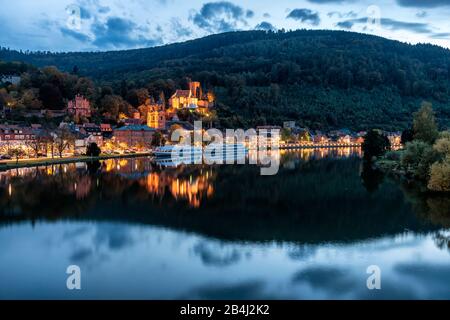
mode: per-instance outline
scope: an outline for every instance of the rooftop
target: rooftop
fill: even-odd
[[[116,131],[150,131],[152,132],[156,130],[145,125],[129,125],[127,126],[126,126],[116,129]]]

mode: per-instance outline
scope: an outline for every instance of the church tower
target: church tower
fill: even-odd
[[[147,114],[147,125],[148,127],[160,130],[164,130],[166,126],[166,117],[165,112],[161,106],[156,104],[151,106]]]

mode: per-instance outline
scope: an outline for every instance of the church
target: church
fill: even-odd
[[[166,110],[164,101],[160,101],[156,102],[152,99],[148,99],[145,105],[140,107],[140,112],[146,113],[146,118],[147,126],[154,129],[159,130],[164,130],[166,127]]]

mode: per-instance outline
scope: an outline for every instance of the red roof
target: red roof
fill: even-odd
[[[175,94],[174,95],[174,96],[179,97],[189,97],[190,93],[190,90],[176,90]]]

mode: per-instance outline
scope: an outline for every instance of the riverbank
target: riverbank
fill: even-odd
[[[284,149],[307,149],[334,148],[361,148],[361,144],[315,144],[317,145],[311,144],[280,144],[279,149],[283,150]]]
[[[57,158],[44,158],[26,159],[22,159],[17,162],[13,160],[0,161],[0,171],[21,168],[40,166],[46,166],[50,165],[71,163],[95,161],[111,159],[131,158],[151,156],[151,153],[137,153],[133,154],[109,155],[101,155],[97,157],[79,156],[75,157]]]

